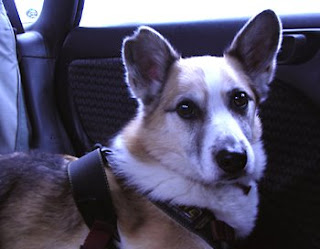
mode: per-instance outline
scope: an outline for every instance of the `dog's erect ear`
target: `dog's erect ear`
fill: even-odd
[[[235,57],[240,63],[245,71],[251,79],[253,84],[252,86],[261,102],[266,98],[270,82],[272,81],[274,75],[276,63],[276,58],[281,42],[281,23],[276,14],[271,10],[265,10],[250,20],[239,32],[234,39],[230,47],[226,52],[225,55]]]
[[[122,54],[123,59],[127,72],[127,80],[131,89],[136,97],[141,99],[145,105],[151,104],[162,89],[169,69],[173,62],[179,58],[178,54],[164,37],[154,30],[148,27],[140,27],[132,36],[128,37],[124,40]]]

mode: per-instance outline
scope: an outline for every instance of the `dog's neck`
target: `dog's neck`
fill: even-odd
[[[112,148],[113,153],[107,158],[110,162],[112,171],[116,178],[123,179],[122,186],[128,189],[135,189],[136,193],[141,196],[146,196],[147,198],[156,202],[168,203],[178,206],[187,206],[192,207],[197,206],[198,208],[210,210],[214,214],[217,219],[222,221],[234,228],[237,237],[242,237],[247,235],[252,229],[254,222],[255,214],[251,217],[243,217],[242,213],[252,213],[256,209],[257,201],[255,197],[257,191],[255,181],[251,185],[252,188],[247,196],[244,197],[242,189],[231,186],[209,186],[187,179],[179,174],[164,167],[143,162],[132,155],[125,145],[121,135],[115,138]],[[117,189],[118,192],[124,189]],[[243,199],[238,197],[243,195]]]
[[[223,222],[216,220],[212,212],[206,209],[202,209],[195,207],[178,206],[165,202],[150,200],[147,195],[137,192],[135,188],[127,185],[128,180],[123,177],[117,177],[113,174],[111,164],[107,170],[108,179],[110,188],[118,218],[119,233],[121,237],[121,243],[127,242],[131,244],[135,239],[137,232],[141,230],[143,235],[146,237],[144,241],[156,240],[165,241],[166,245],[161,246],[175,248],[174,244],[180,244],[177,248],[197,248],[199,247],[192,244],[203,244],[203,248],[215,248],[219,248],[226,243],[230,243],[234,242],[234,229]],[[168,236],[169,241],[162,238],[153,238],[153,232],[149,232],[157,229],[157,234],[161,234],[161,236]],[[186,245],[181,246],[181,237],[185,237],[184,242]],[[148,248],[154,248],[154,246],[148,246]],[[174,239],[170,238],[174,235]]]
[[[155,249],[170,248],[176,249],[183,248],[189,249],[196,248],[201,244],[201,248],[210,249],[212,248],[204,241],[197,236],[185,229],[181,227],[162,211],[148,200],[146,197],[139,194],[134,190],[132,188],[123,186],[123,181],[117,179],[113,173],[108,168],[107,172],[109,184],[114,205],[117,215],[118,221],[117,221],[120,238],[121,248],[127,248],[130,244],[130,248],[151,248]]]

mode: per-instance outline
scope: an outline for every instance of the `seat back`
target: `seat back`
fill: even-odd
[[[320,109],[308,97],[288,84],[281,81],[276,81],[272,83],[269,97],[266,102],[262,105],[260,114],[263,122],[264,133],[263,138],[268,159],[265,175],[260,183],[260,206],[256,229],[242,248],[278,249],[291,248],[320,248],[320,235],[319,231],[320,217],[318,213],[320,208]]]
[[[27,150],[29,147],[29,137],[30,133],[27,125],[28,121],[25,106],[23,90],[22,88],[20,74],[19,65],[17,57],[15,34],[8,17],[4,6],[2,0],[0,0],[0,142],[0,153],[9,153],[15,151]]]
[[[130,97],[128,89],[124,81],[124,72],[121,60],[120,58],[107,58],[105,59],[77,59],[72,61],[68,67],[68,97],[70,108],[67,110],[71,119],[73,128],[68,131],[72,131],[71,136],[78,155],[80,155],[91,150],[96,143],[106,144],[134,115],[137,107],[137,103],[135,99]]]

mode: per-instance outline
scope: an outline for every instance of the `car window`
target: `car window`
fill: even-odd
[[[25,28],[35,22],[38,18],[40,16],[44,0],[15,0],[16,6],[22,23]]]
[[[281,15],[289,14],[308,13],[319,12],[320,8],[320,1],[318,0],[254,0],[226,0],[222,1],[206,0],[189,1],[181,0],[164,0],[160,1],[140,0],[121,0],[117,1],[95,0],[86,0],[85,2],[80,26],[93,27],[109,26],[133,23],[135,24],[150,23],[176,22],[187,21],[197,21],[215,19],[242,17],[247,17],[252,16],[265,9],[272,9]]]

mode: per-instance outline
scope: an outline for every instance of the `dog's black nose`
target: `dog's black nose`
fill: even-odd
[[[231,174],[235,174],[240,172],[240,171],[244,169],[247,163],[247,155],[245,151],[241,152],[234,152],[226,150],[221,150],[215,155],[215,159],[219,167],[227,173]]]

